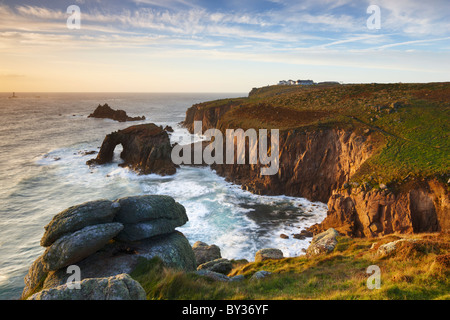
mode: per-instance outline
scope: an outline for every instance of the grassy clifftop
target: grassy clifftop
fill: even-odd
[[[222,127],[247,129],[254,128],[279,129],[283,131],[291,131],[320,130],[332,128],[353,130],[375,138],[377,153],[363,165],[353,178],[354,181],[361,182],[374,179],[385,184],[401,184],[407,181],[424,178],[433,177],[445,182],[449,180],[450,128],[450,83],[411,84],[374,84],[330,85],[306,87],[296,86],[271,86],[252,90],[247,98],[229,99],[208,102],[198,105],[203,109],[234,106],[220,118]]]
[[[450,285],[450,251],[448,234],[423,234],[412,236],[401,236],[406,239],[415,238],[414,242],[405,241],[399,244],[395,250],[387,254],[379,254],[378,249],[381,245],[400,239],[398,236],[392,235],[377,239],[353,239],[345,237],[338,238],[339,242],[332,253],[309,258],[305,256],[252,263],[235,262],[235,267],[229,275],[243,275],[246,279],[235,282],[217,282],[198,275],[165,268],[159,260],[142,261],[131,276],[144,286],[148,299],[177,300],[231,300],[235,299],[246,300],[256,300],[337,299],[341,300],[352,299],[398,300],[411,299],[450,299],[449,291]],[[381,288],[372,290],[368,289],[367,282],[370,275],[366,272],[369,266],[379,266],[381,274]],[[259,280],[251,280],[251,276],[261,270],[272,272],[269,277]]]

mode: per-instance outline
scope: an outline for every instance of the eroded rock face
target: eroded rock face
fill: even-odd
[[[98,278],[86,279],[80,282],[80,289],[71,289],[66,284],[53,288],[44,290],[29,297],[28,300],[94,300],[98,301],[103,300],[146,300],[146,293],[139,283],[126,274],[121,274],[119,275],[107,278]]]
[[[333,190],[343,186],[360,167],[375,152],[370,135],[358,134],[351,131],[331,128],[318,130],[292,130],[280,133],[279,152],[280,150],[279,169],[277,175],[267,176],[261,176],[261,165],[216,164],[211,166],[218,174],[239,185],[244,189],[257,194],[298,196],[313,201],[327,202]],[[234,108],[233,105],[205,108],[200,105],[195,105],[187,111],[184,124],[192,133],[194,129],[194,121],[202,121],[203,132],[209,129],[216,128],[224,132],[229,128],[221,121],[221,117]],[[246,150],[250,149],[246,141]]]
[[[405,188],[405,191],[395,194],[387,190],[377,190],[363,191],[358,189],[354,190],[346,190],[334,193],[329,200],[327,218],[320,224],[312,227],[311,230],[317,233],[327,229],[333,227],[343,234],[354,237],[375,237],[395,233],[409,234],[414,233],[446,231],[450,229],[449,215],[450,209],[448,192],[442,184],[436,181],[427,181],[410,188]]]
[[[112,161],[116,146],[120,144],[124,147],[120,156],[125,162],[120,166],[128,167],[141,174],[156,174],[164,176],[168,175],[172,175],[176,173],[176,168],[171,159],[171,153],[172,147],[170,143],[170,139],[166,131],[154,124],[146,124],[142,125],[134,126],[109,134],[104,140],[97,158],[87,161],[87,165],[100,165],[108,163]]]
[[[99,105],[93,113],[89,115],[89,119],[90,118],[110,119],[121,122],[134,121],[142,121],[146,119],[145,116],[139,117],[132,117],[128,116],[126,112],[123,110],[114,110],[107,104],[103,105]]]

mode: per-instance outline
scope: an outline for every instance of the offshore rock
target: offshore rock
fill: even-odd
[[[142,121],[146,119],[145,116],[139,117],[129,117],[125,111],[123,110],[114,110],[107,104],[103,105],[99,105],[94,112],[87,117],[91,118],[110,119],[121,122],[134,121]]]
[[[71,289],[66,284],[50,289],[44,290],[29,297],[28,300],[94,300],[98,301],[103,300],[146,300],[146,294],[141,285],[127,274],[121,274],[116,276],[107,278],[96,278],[86,279],[80,282],[80,289]]]
[[[164,176],[176,174],[176,167],[171,158],[172,147],[167,132],[160,127],[153,124],[142,124],[144,125],[133,126],[107,135],[104,140],[97,158],[87,161],[87,165],[100,165],[108,163],[113,160],[115,147],[120,144],[124,147],[120,156],[125,162],[120,166],[127,167],[141,174],[156,174]]]

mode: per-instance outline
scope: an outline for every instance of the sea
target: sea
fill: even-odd
[[[243,97],[244,93],[16,93],[17,98],[10,98],[13,93],[0,93],[0,300],[18,300],[24,287],[24,278],[30,266],[44,251],[39,243],[44,231],[44,226],[57,214],[68,207],[90,201],[101,199],[115,200],[122,197],[148,194],[168,195],[185,206],[189,219],[187,224],[177,229],[184,234],[192,245],[198,241],[219,245],[223,258],[253,261],[256,251],[265,248],[278,248],[288,257],[300,256],[308,246],[310,239],[300,240],[294,239],[291,235],[324,220],[328,206],[322,203],[314,203],[302,198],[282,196],[258,196],[243,190],[238,186],[226,181],[209,168],[180,167],[174,176],[141,175],[120,166],[120,145],[116,148],[113,162],[104,166],[88,167],[86,161],[97,156],[91,152],[98,152],[103,140],[107,134],[136,124],[149,123],[172,126],[171,141],[183,144],[199,140],[203,137],[193,136],[180,124],[185,118],[187,108],[197,103],[224,98]],[[87,118],[98,105],[106,103],[114,109],[123,109],[131,116],[146,116],[146,121],[121,123],[112,120]],[[287,234],[290,239],[281,239],[280,234]]]

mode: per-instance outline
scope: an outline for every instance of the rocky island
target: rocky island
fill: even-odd
[[[98,105],[98,106],[94,112],[88,116],[88,118],[109,119],[114,120],[119,122],[136,121],[141,121],[146,120],[145,116],[137,117],[132,117],[128,116],[126,112],[123,110],[115,110],[111,108],[108,104],[103,104],[105,105]]]
[[[107,135],[103,142],[97,158],[87,161],[87,165],[100,165],[108,163],[112,161],[114,155],[114,151],[117,145],[121,144],[124,148],[120,156],[124,161],[121,166],[130,168],[141,174],[147,174],[172,175],[176,173],[176,168],[171,159],[171,148],[170,139],[166,131],[162,128],[154,124],[142,124],[144,125],[133,126]]]

